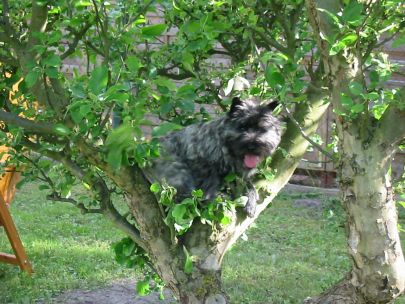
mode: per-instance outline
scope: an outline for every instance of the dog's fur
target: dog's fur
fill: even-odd
[[[258,106],[252,100],[242,101],[238,98],[234,98],[230,110],[226,115],[209,122],[191,125],[179,131],[168,134],[160,139],[161,151],[161,157],[155,160],[152,166],[146,170],[146,174],[150,180],[155,181],[166,182],[177,189],[176,200],[180,201],[185,198],[191,196],[191,191],[195,189],[203,190],[205,200],[213,200],[223,185],[223,178],[232,172],[246,180],[248,200],[245,209],[249,216],[254,216],[258,196],[256,191],[249,179],[255,171],[256,167],[261,160],[274,152],[280,141],[281,131],[279,120],[271,114],[277,103]]]

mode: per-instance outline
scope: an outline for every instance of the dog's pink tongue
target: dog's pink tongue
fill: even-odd
[[[255,168],[258,164],[260,161],[260,157],[256,155],[250,154],[246,154],[244,157],[244,165],[248,168]]]

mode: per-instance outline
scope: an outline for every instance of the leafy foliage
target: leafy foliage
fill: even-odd
[[[115,207],[113,194],[128,194],[142,182],[146,183],[139,169],[147,166],[152,158],[159,157],[158,137],[193,123],[205,121],[229,108],[231,96],[237,95],[280,100],[283,107],[293,111],[307,104],[309,96],[326,96],[328,89],[323,76],[325,68],[319,60],[320,55],[309,29],[303,0],[267,1],[226,0],[222,1],[102,1],[96,0],[21,1],[3,1],[0,7],[2,22],[0,26],[0,88],[2,115],[7,116],[9,123],[1,126],[0,143],[12,147],[13,162],[23,166],[28,179],[38,176],[49,185],[40,187],[49,192],[49,197],[74,203],[84,212],[99,212],[117,220],[133,238],[124,240],[115,246],[118,261],[128,266],[148,269],[144,279],[136,288],[141,295],[161,286],[161,282],[147,265],[151,262],[146,253],[132,241],[137,239],[139,223]],[[343,9],[336,14],[322,10],[333,22],[333,33],[326,38],[329,55],[347,59],[353,49],[362,56],[357,63],[364,76],[348,84],[335,111],[339,118],[348,122],[372,119],[381,120],[389,107],[403,108],[398,89],[388,89],[384,86],[398,68],[379,48],[381,39],[394,38],[394,47],[403,44],[402,4],[399,0],[363,2],[352,0],[345,0]],[[245,197],[231,199],[225,195],[210,202],[202,202],[203,192],[195,189],[190,198],[174,203],[175,190],[167,185],[153,184],[150,189],[158,198],[161,218],[171,231],[173,238],[186,237],[193,224],[199,221],[212,227],[224,227],[236,218],[236,208],[244,205]],[[259,170],[259,176],[271,181],[278,172],[268,170],[270,159]],[[70,189],[78,183],[90,193],[73,200]],[[184,247],[184,270],[188,274],[193,270],[193,257]],[[219,55],[224,56],[224,65],[216,65],[212,59]],[[236,177],[227,176],[227,183],[239,186]],[[286,162],[294,162],[287,151],[282,151]],[[164,33],[171,33],[170,39],[162,40]]]
[[[128,237],[121,240],[113,245],[116,261],[120,264],[125,266],[129,268],[138,268],[143,271],[144,275],[144,279],[137,282],[136,288],[137,294],[144,296],[149,294],[152,292],[160,292],[160,298],[164,300],[163,291],[164,283],[155,271],[151,267],[151,263],[150,259],[144,249],[139,246]]]

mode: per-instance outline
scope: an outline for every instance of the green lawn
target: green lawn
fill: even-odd
[[[231,297],[233,303],[257,304],[286,303],[298,303],[305,297],[318,294],[341,278],[349,268],[349,260],[346,254],[344,237],[342,212],[337,201],[328,200],[326,211],[321,211],[292,207],[293,197],[284,196],[278,198],[247,233],[248,241],[240,240],[227,255],[224,262],[224,284]],[[74,207],[64,203],[45,202],[44,194],[37,190],[37,184],[27,184],[19,191],[12,207],[12,212],[24,243],[35,270],[35,274],[32,279],[19,272],[18,268],[10,265],[0,264],[0,303],[32,303],[38,299],[47,299],[65,290],[79,288],[94,288],[103,286],[115,280],[137,277],[135,272],[121,267],[114,262],[111,244],[124,236],[99,215],[82,215]],[[0,252],[9,250],[5,235],[0,230]],[[405,304],[404,299],[400,299],[396,304]]]

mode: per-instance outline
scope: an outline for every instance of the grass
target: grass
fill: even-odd
[[[64,290],[80,288],[96,288],[107,284],[112,281],[125,278],[134,278],[135,274],[133,270],[125,269],[117,264],[115,262],[111,244],[121,239],[124,235],[116,229],[100,215],[82,215],[77,208],[65,203],[45,201],[44,193],[39,191],[37,184],[26,184],[17,194],[15,200],[11,206],[11,211],[30,260],[31,260],[35,273],[32,279],[19,271],[18,267],[0,263],[0,303],[32,303],[36,300],[40,299],[45,301]],[[10,246],[4,232],[0,227],[0,251],[11,252]]]
[[[346,254],[342,211],[337,201],[329,200],[324,211],[294,207],[292,196],[280,196],[247,233],[248,241],[239,241],[225,257],[223,270],[224,284],[231,297],[231,303],[240,304],[264,304],[299,303],[306,297],[318,294],[339,280],[350,268],[349,258]],[[67,204],[44,201],[44,194],[37,190],[37,184],[27,184],[19,191],[11,209],[28,254],[36,272],[32,279],[19,272],[18,268],[10,265],[0,264],[0,303],[32,303],[40,299],[47,303],[50,298],[66,290],[79,288],[84,289],[97,288],[120,279],[136,278],[136,272],[119,266],[114,261],[111,243],[118,241],[123,235],[99,215],[81,215],[77,209]],[[0,251],[6,251],[9,247],[5,235],[0,231]],[[403,297],[395,303],[405,304]],[[405,226],[405,221],[403,216],[401,225]],[[405,233],[400,236],[405,240]]]

